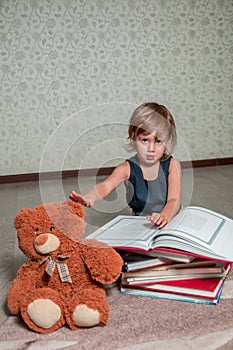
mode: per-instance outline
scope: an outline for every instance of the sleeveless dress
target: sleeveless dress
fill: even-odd
[[[168,182],[168,178],[170,162],[172,157],[170,157],[166,160],[161,160],[159,168],[158,177],[154,180],[149,181],[144,179],[142,171],[138,161],[137,155],[136,155],[127,160],[130,166],[130,175],[129,179],[125,181],[126,191],[126,199],[128,204],[132,210],[135,215],[150,215],[154,212],[161,212],[165,205],[167,201]]]

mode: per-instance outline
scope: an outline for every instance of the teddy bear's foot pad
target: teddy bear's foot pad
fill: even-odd
[[[76,326],[83,327],[92,327],[99,324],[100,318],[100,316],[98,310],[94,310],[90,308],[89,308],[84,304],[79,304],[75,309],[73,313],[73,320]]]
[[[56,322],[60,319],[61,315],[61,310],[59,306],[52,301],[48,299],[36,299],[28,305],[27,311],[28,315],[33,322],[38,326],[42,328],[47,329],[51,327],[56,324]]]

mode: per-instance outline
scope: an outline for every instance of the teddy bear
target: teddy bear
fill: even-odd
[[[43,204],[39,205],[33,209],[23,208],[17,213],[14,222],[17,233],[19,247],[29,259],[19,269],[16,277],[13,281],[7,295],[7,305],[11,314],[21,317],[31,330],[41,333],[49,333],[54,331],[66,324],[70,329],[75,330],[84,327],[92,327],[98,325],[106,325],[109,317],[109,305],[107,301],[105,285],[112,283],[118,279],[121,273],[123,262],[121,257],[112,247],[94,240],[83,237],[85,230],[85,211],[81,204],[67,200],[67,201]]]

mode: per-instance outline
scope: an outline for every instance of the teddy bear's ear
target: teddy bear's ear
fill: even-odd
[[[81,218],[84,218],[85,216],[85,211],[82,205],[79,203],[71,201],[67,201],[68,204],[75,213],[75,214]]]
[[[32,209],[26,208],[22,208],[17,214],[14,220],[14,224],[16,229],[18,230],[22,225],[24,223],[29,223],[30,221],[31,216],[32,212]]]

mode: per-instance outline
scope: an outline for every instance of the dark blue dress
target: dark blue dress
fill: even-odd
[[[143,174],[136,155],[127,160],[130,165],[130,175],[129,180],[125,181],[126,191],[126,199],[128,204],[133,211],[134,215],[150,215],[154,212],[161,212],[165,205],[167,201],[168,183],[168,179],[169,169],[171,157],[166,160],[161,160],[159,169],[158,176],[155,180],[148,181],[144,179]]]

